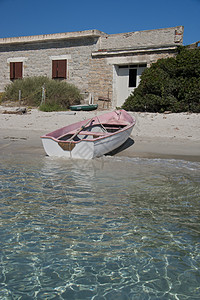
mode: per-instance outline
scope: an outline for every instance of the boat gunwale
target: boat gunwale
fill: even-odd
[[[135,125],[135,120],[133,123],[122,128],[115,132],[109,133],[110,132],[105,133],[103,136],[92,138],[94,139],[81,139],[78,141],[70,140],[72,141],[66,140],[67,141],[61,140],[60,141],[60,137],[62,137],[69,134],[70,136],[70,132],[68,133],[66,133],[56,138],[55,137],[44,135],[40,137],[43,139],[50,139],[58,143],[59,142],[61,141],[65,143],[73,143],[77,144],[83,141],[89,142],[93,142],[97,140],[104,139],[114,135],[116,135],[127,130]],[[91,134],[95,135],[95,132],[91,132]],[[80,134],[81,136],[81,133],[80,131],[77,135]],[[85,135],[87,135],[86,133]]]
[[[86,142],[93,142],[98,141],[102,139],[106,139],[110,137],[121,133],[133,127],[136,123],[136,122],[135,118],[129,115],[126,111],[122,109],[123,110],[117,110],[110,113],[108,114],[116,113],[117,115],[119,111],[120,115],[121,113],[125,113],[125,117],[124,118],[120,120],[114,119],[114,121],[119,124],[114,124],[113,122],[109,122],[109,118],[106,122],[105,120],[104,126],[107,125],[113,125],[120,126],[124,125],[124,127],[114,132],[108,132],[105,134],[101,136],[93,138],[84,138],[77,141],[71,140],[60,140],[60,138],[66,135],[75,130],[75,133],[82,126],[84,129],[84,125],[88,123],[89,121],[94,122],[93,125],[101,125],[101,122],[98,120],[105,114],[98,116],[94,116],[93,118],[82,121],[76,122],[53,131],[47,134],[41,136],[41,139],[50,139],[57,143],[61,141],[64,143],[69,143],[78,144],[83,141]],[[72,128],[68,133],[63,131],[68,129],[67,128],[72,125],[75,126],[73,130]],[[56,136],[58,137],[51,136],[57,132],[59,133],[59,131],[65,132],[63,133],[62,135]],[[126,117],[126,113],[131,119],[127,120]],[[77,135],[81,133],[81,131],[80,131]],[[127,124],[122,124],[125,122]],[[93,133],[94,136],[96,134],[94,133]],[[91,134],[92,135],[92,131]]]

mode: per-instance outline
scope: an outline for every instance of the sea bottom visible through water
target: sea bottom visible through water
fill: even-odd
[[[0,299],[93,299],[97,300],[152,299],[200,299],[200,163],[177,160],[135,159],[108,157],[87,161],[56,159],[41,156],[35,157],[1,156],[0,173]]]

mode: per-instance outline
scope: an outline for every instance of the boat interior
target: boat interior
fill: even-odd
[[[117,124],[96,124],[98,125],[93,125],[84,127],[83,129],[78,132],[78,129],[66,133],[59,137],[58,140],[63,141],[77,141],[85,139],[95,139],[101,137],[106,136],[110,134],[114,133],[120,130],[126,126],[127,125]]]

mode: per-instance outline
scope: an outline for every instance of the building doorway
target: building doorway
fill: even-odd
[[[116,107],[121,107],[125,101],[128,97],[134,90],[139,84],[141,75],[147,66],[146,64],[135,64],[133,65],[120,65],[116,66],[116,76],[117,74],[116,81],[116,85],[117,103]]]

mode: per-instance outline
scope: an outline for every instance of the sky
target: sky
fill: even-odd
[[[200,0],[119,0],[53,0],[0,0],[0,38],[35,35],[69,32],[97,29],[108,34],[148,30],[171,27],[182,25],[184,26],[184,33],[183,44],[186,45],[196,42],[200,40]]]

